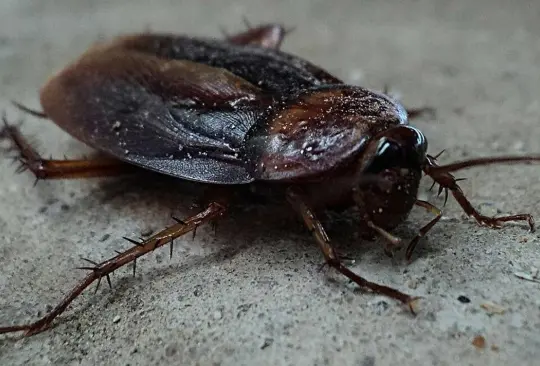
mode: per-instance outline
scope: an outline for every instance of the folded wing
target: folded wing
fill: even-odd
[[[220,183],[245,183],[254,180],[239,154],[244,137],[254,123],[259,112],[268,102],[267,96],[256,86],[224,69],[190,61],[167,59],[131,50],[102,49],[98,47],[90,50],[74,63],[52,78],[41,90],[41,101],[45,114],[63,129],[86,144],[120,159],[143,167],[174,176],[197,181]]]

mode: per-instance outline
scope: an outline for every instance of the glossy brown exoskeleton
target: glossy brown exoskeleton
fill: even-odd
[[[5,123],[1,136],[11,140],[20,155],[21,163],[39,179],[72,178],[120,175],[142,168],[188,180],[219,185],[263,184],[292,205],[314,236],[328,264],[364,288],[391,297],[409,305],[412,311],[415,298],[397,290],[368,281],[348,269],[341,261],[315,214],[322,209],[343,209],[355,206],[361,232],[372,235],[380,235],[388,241],[387,253],[400,248],[401,240],[388,232],[406,219],[414,204],[424,207],[436,215],[407,246],[406,257],[410,257],[417,242],[441,217],[440,209],[416,198],[422,173],[429,176],[446,192],[450,191],[467,214],[483,225],[498,227],[505,221],[524,220],[534,229],[533,218],[527,214],[493,218],[480,215],[465,198],[451,172],[467,167],[502,162],[540,162],[540,157],[513,157],[483,158],[442,166],[437,165],[436,158],[427,154],[427,142],[422,132],[408,124],[408,112],[398,102],[383,94],[360,87],[348,85],[311,63],[278,50],[286,30],[278,25],[264,25],[222,40],[194,38],[174,35],[144,34],[120,37],[109,43],[95,45],[75,61],[49,80],[41,90],[40,97],[43,112],[29,112],[51,120],[71,135],[109,157],[92,160],[44,160],[30,145],[15,126]],[[28,335],[44,330],[91,283],[106,278],[116,269],[224,214],[228,206],[222,201],[211,203],[199,214],[177,223],[110,259],[84,268],[91,271],[51,312],[36,322],[0,328],[0,333],[23,331]]]

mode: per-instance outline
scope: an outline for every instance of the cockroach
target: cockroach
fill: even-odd
[[[405,220],[414,205],[424,208],[435,215],[407,245],[405,258],[410,259],[417,242],[441,219],[442,211],[428,202],[416,199],[422,174],[432,178],[439,187],[439,193],[452,194],[467,215],[475,219],[478,224],[498,229],[507,221],[526,221],[533,232],[535,222],[530,214],[495,217],[482,216],[468,201],[451,173],[464,168],[497,163],[523,163],[540,162],[540,156],[510,156],[477,158],[440,166],[436,157],[427,153],[427,140],[422,132],[409,124],[408,118],[419,111],[405,109],[399,102],[382,93],[346,84],[323,69],[301,58],[281,51],[279,47],[287,32],[282,25],[266,24],[223,39],[147,33],[126,35],[95,45],[49,80],[40,91],[41,113],[19,106],[36,116],[50,119],[73,137],[103,153],[107,158],[72,160],[44,160],[15,126],[6,122],[0,136],[11,141],[24,169],[31,171],[37,179],[54,179],[114,176],[130,173],[142,168],[182,179],[221,187],[239,185],[265,186],[271,195],[289,202],[311,233],[322,251],[326,265],[335,269],[366,290],[393,298],[408,306],[413,313],[417,297],[367,280],[349,269],[342,261],[316,215],[324,210],[343,210],[354,206],[360,232],[370,236],[379,235],[389,243],[385,249],[389,254],[403,246],[402,240],[389,232]],[[197,214],[139,241],[130,240],[134,246],[101,263],[90,261],[89,272],[49,313],[33,323],[0,327],[0,333],[23,331],[27,336],[47,329],[78,295],[95,281],[108,280],[113,271],[195,229],[224,215],[229,206],[225,200],[211,201]]]

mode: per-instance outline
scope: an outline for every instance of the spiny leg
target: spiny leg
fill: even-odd
[[[38,118],[44,119],[48,119],[48,116],[43,112],[29,108],[22,104],[18,102],[12,100],[12,104],[17,108],[23,112],[24,112]]]
[[[101,263],[97,263],[91,267],[81,267],[90,270],[89,274],[74,287],[62,300],[59,304],[46,315],[37,321],[33,323],[0,327],[0,334],[5,333],[21,331],[25,331],[24,335],[27,336],[35,334],[47,329],[55,318],[65,311],[69,304],[83,292],[88,286],[94,282],[106,278],[109,282],[109,275],[117,269],[160,247],[170,243],[175,239],[195,229],[202,224],[207,223],[223,215],[225,211],[225,207],[217,203],[211,203],[205,210],[183,221],[179,220],[177,223],[169,227],[141,242],[137,242],[136,245],[112,258]]]
[[[413,297],[409,295],[392,288],[371,282],[354,273],[341,262],[335,250],[332,246],[328,237],[321,223],[302,198],[301,194],[290,188],[287,192],[287,198],[293,207],[301,216],[305,224],[312,234],[319,245],[324,256],[327,264],[335,269],[356,283],[362,288],[371,290],[372,292],[387,296],[408,305],[411,312],[414,313],[414,304],[418,297]]]
[[[248,22],[244,19],[248,30],[231,36],[229,36],[224,32],[227,41],[239,45],[252,45],[270,49],[278,50],[280,47],[286,35],[293,31],[295,28],[286,28],[282,25],[278,24],[266,24],[255,27],[251,27]],[[306,63],[304,67],[323,84],[341,84],[344,82],[324,70],[310,63]]]
[[[442,211],[430,203],[425,201],[420,200],[416,200],[415,205],[419,206],[424,208],[437,216],[434,218],[419,230],[418,234],[411,240],[406,250],[406,258],[409,262],[413,252],[417,244],[422,237],[426,235],[429,230],[439,221],[442,216]]]
[[[246,24],[247,30],[243,32],[231,35],[226,35],[226,40],[231,43],[241,45],[250,45],[259,46],[264,48],[279,49],[286,35],[292,31],[292,29],[288,29],[279,24],[265,24],[253,27],[249,23],[244,17],[244,23]]]
[[[540,161],[540,157],[506,157],[473,159],[444,166],[437,166],[436,157],[428,156],[424,170],[425,174],[431,177],[434,181],[440,185],[440,192],[449,190],[467,215],[474,218],[480,225],[496,229],[501,228],[504,222],[515,221],[527,221],[530,228],[531,232],[535,232],[535,227],[534,220],[531,214],[520,214],[497,217],[490,217],[482,215],[472,206],[457,183],[458,180],[449,172],[468,167],[505,162],[515,163],[518,162],[527,162]]]
[[[55,160],[43,159],[35,149],[22,134],[17,126],[10,125],[3,116],[4,127],[0,131],[0,138],[9,139],[13,145],[12,150],[16,150],[18,155],[15,159],[20,162],[19,172],[29,170],[33,173],[37,180],[46,179],[71,179],[121,175],[134,172],[137,169],[133,165],[127,164],[115,159],[103,157],[90,159],[66,160]]]

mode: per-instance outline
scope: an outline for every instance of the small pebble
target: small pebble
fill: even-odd
[[[412,289],[416,289],[418,284],[416,280],[414,279],[409,279],[406,284],[407,284],[408,287]]]
[[[264,341],[260,347],[260,349],[264,349],[272,345],[274,340],[272,339],[274,338],[265,338]]]
[[[141,231],[141,236],[145,237],[149,236],[155,231],[153,227],[147,227],[142,230]]]
[[[472,301],[469,298],[463,295],[462,295],[457,298],[459,302],[466,304],[466,303],[470,303]]]
[[[483,309],[489,314],[491,315],[496,314],[502,314],[504,313],[506,309],[501,306],[497,304],[491,303],[484,303],[479,306]]]
[[[486,342],[484,337],[479,335],[480,336],[476,336],[471,343],[478,349],[484,349],[486,345]]]
[[[388,310],[389,306],[388,302],[387,302],[383,300],[379,300],[381,301],[377,301],[371,302],[371,306],[372,306],[374,311],[377,315],[381,315]]]
[[[118,323],[120,321],[121,317],[117,315],[117,317],[116,315],[113,319],[113,323]]]
[[[215,320],[219,320],[221,319],[223,315],[221,311],[217,310],[213,313],[213,319]]]

